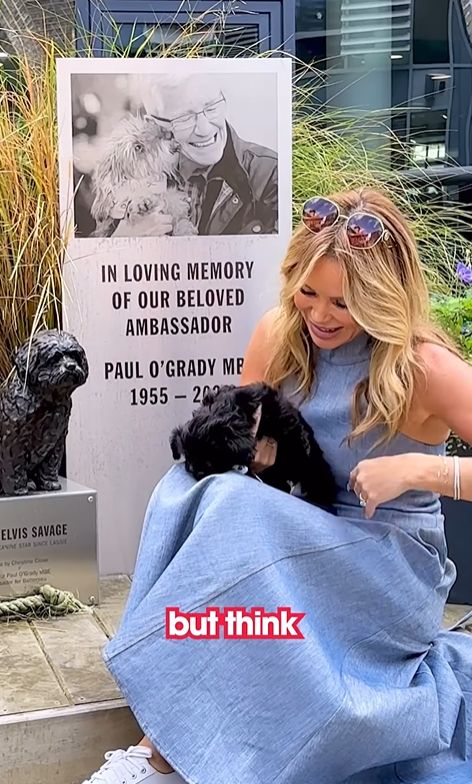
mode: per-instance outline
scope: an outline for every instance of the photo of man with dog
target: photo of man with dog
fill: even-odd
[[[275,74],[208,74],[199,72],[185,76],[169,74],[121,75],[114,74],[76,75],[72,76],[72,110],[75,201],[75,237],[129,237],[213,235],[259,235],[276,234],[278,229],[277,78]]]

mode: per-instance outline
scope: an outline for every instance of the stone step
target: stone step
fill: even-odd
[[[2,684],[0,691],[1,784],[79,784],[103,763],[104,752],[118,748],[124,748],[137,742],[142,734],[103,662],[101,652],[107,641],[115,632],[121,616],[131,583],[126,574],[101,579],[100,606],[91,611],[48,620],[18,621],[0,624],[0,653]]]
[[[3,784],[80,784],[104,763],[104,753],[108,750],[127,747],[138,742],[142,735],[131,713],[123,700],[109,700],[100,702],[14,714],[0,718],[1,778]]]

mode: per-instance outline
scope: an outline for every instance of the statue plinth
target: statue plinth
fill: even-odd
[[[35,592],[38,587],[49,584],[58,589],[70,591],[85,604],[99,603],[99,582],[97,552],[97,491],[60,477],[61,491],[37,492],[22,496],[0,496],[0,599],[11,598]]]

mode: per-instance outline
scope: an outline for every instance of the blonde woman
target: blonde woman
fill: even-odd
[[[430,320],[427,289],[414,238],[404,217],[387,196],[369,189],[309,199],[282,266],[283,284],[279,306],[264,317],[255,330],[245,357],[242,384],[264,380],[290,393],[309,422],[335,474],[339,490],[335,515],[234,472],[196,482],[178,465],[159,482],[148,509],[132,591],[119,633],[106,649],[107,662],[146,735],[139,745],[114,753],[91,780],[97,784],[179,782],[212,784],[458,784],[472,781],[472,636],[441,630],[444,605],[456,572],[447,555],[439,495],[472,500],[472,460],[445,457],[445,442],[451,430],[472,442],[472,370]],[[271,613],[281,606],[301,615],[299,639],[166,639],[165,611],[169,606],[203,614],[208,607],[257,607]],[[274,461],[277,444],[259,443],[255,462],[260,470]]]

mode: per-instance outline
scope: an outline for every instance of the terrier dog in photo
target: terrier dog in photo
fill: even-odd
[[[256,441],[265,437],[272,439],[277,443],[275,464],[260,473],[260,478],[268,484],[283,491],[291,492],[292,488],[299,485],[303,498],[328,510],[333,505],[336,493],[334,477],[311,428],[294,405],[277,391],[266,384],[260,383],[239,387],[230,385],[224,386],[217,392],[208,394],[200,407],[185,425],[174,428],[170,437],[170,444],[174,461],[184,457],[186,470],[198,480],[210,475],[222,473],[241,466],[250,474],[256,448]]]
[[[178,155],[173,151],[172,142],[164,138],[163,132],[156,123],[139,115],[130,115],[121,121],[108,139],[104,154],[93,174],[93,188],[94,198],[90,213],[97,223],[91,237],[110,237],[120,219],[134,223],[135,219],[154,210],[171,216],[173,221],[172,236],[187,236],[196,234],[197,230],[190,218],[190,198],[176,186]]]

